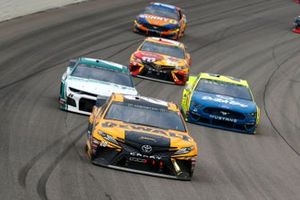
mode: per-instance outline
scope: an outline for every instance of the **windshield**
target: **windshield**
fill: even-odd
[[[167,45],[163,45],[163,44],[146,41],[142,46],[141,49],[143,51],[147,51],[162,54],[178,58],[183,59],[185,58],[185,55],[183,49],[176,46]]]
[[[179,113],[162,108],[153,107],[142,105],[136,103],[118,102],[114,102],[110,107],[105,117],[106,119],[110,119],[122,121],[129,123],[155,127],[167,130],[185,131],[185,127]]]
[[[158,16],[163,17],[169,18],[177,20],[179,20],[179,15],[176,9],[167,8],[159,6],[153,5],[149,5],[151,6],[146,7],[144,13],[145,14],[149,14]]]
[[[244,86],[236,84],[225,82],[213,80],[205,79],[201,79],[198,84],[196,88],[196,92],[197,91],[208,93],[218,94],[232,97],[237,98],[239,98],[252,101],[252,97],[248,88]]]
[[[102,81],[114,83],[119,85],[123,85],[129,87],[133,87],[133,83],[131,77],[127,74],[120,72],[114,71],[109,69],[103,68],[97,66],[80,63],[76,67],[73,71],[71,75],[72,76],[100,81]]]

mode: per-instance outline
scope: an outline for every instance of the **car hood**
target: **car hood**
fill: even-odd
[[[196,91],[194,91],[191,102],[195,102],[206,107],[210,107],[226,109],[238,112],[247,113],[257,112],[256,111],[256,104],[252,101],[241,99],[223,95],[207,93]]]
[[[148,62],[163,66],[168,67],[185,66],[187,65],[187,61],[184,59],[182,59],[170,56],[157,53],[150,52],[144,51],[138,51],[134,53],[134,55],[135,57],[140,59],[144,62]]]
[[[177,20],[169,18],[154,15],[146,14],[141,14],[137,16],[137,18],[138,22],[144,24],[150,24],[156,26],[171,26],[169,27],[170,29],[174,28],[178,28],[179,24],[179,22]]]
[[[137,93],[136,89],[132,87],[128,87],[108,82],[94,80],[90,79],[85,79],[71,76],[67,78],[66,82],[67,86],[75,89],[78,90],[97,95],[105,96],[109,96],[113,93],[119,93],[126,94],[137,95]]]
[[[171,147],[186,147],[195,144],[194,140],[189,136],[187,132],[183,132],[172,130],[166,130],[152,127],[148,127],[143,125],[136,125],[134,124],[111,120],[102,120],[97,126],[97,128],[106,133],[114,137],[114,138],[118,138],[127,143],[131,143],[148,144],[152,146]]]

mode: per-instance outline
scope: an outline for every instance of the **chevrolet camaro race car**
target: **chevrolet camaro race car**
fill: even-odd
[[[172,5],[165,4],[159,3],[152,3],[145,8],[144,12],[138,15],[134,21],[133,30],[135,32],[139,32],[163,37],[167,37],[171,39],[175,39],[176,40],[183,36],[186,26],[186,16],[183,14],[181,9]]]
[[[206,73],[201,73],[197,76],[191,76],[186,88],[183,92],[182,103],[182,111],[185,118],[188,122],[219,128],[252,134],[254,134],[259,121],[260,111],[254,100],[252,93],[247,82],[247,81],[232,77]]]
[[[298,33],[300,34],[300,16],[296,17],[294,21],[294,25],[293,32]]]
[[[139,47],[136,52],[131,55],[129,68],[132,75],[149,79],[178,84],[179,85],[184,85],[188,79],[189,75],[189,70],[191,62],[190,54],[186,52],[184,44],[179,42],[167,39],[152,37],[147,37],[144,41]]]
[[[133,83],[132,78],[129,71],[127,67],[119,64],[102,60],[89,58],[79,58],[79,59],[71,61],[66,71],[63,75],[61,81],[60,94],[59,98],[60,108],[63,110],[85,114],[90,114],[98,96],[98,100],[100,98],[103,104],[109,96],[114,92],[136,95],[137,93]]]
[[[190,180],[193,174],[195,164],[197,155],[197,145],[193,139],[188,133],[184,120],[177,105],[156,99],[139,96],[129,95],[113,94],[109,100],[103,105],[99,107],[97,102],[90,116],[88,130],[86,147],[87,153],[93,164],[126,171],[169,178],[173,178],[183,180]]]

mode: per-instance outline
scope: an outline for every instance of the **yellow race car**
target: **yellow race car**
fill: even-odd
[[[174,83],[178,85],[184,85],[187,81],[189,77],[189,70],[191,63],[191,58],[189,53],[187,53],[184,44],[179,42],[167,39],[152,37],[147,37],[144,41],[139,47],[136,52],[131,55],[129,69],[133,76],[142,77],[148,79]]]
[[[89,119],[89,123],[86,146],[87,153],[92,163],[102,166],[133,172],[183,180],[190,180],[193,174],[197,155],[197,144],[187,131],[186,125],[178,107],[176,104],[163,101],[156,99],[139,96],[117,94],[113,94],[100,108],[101,100],[94,106],[93,111]]]

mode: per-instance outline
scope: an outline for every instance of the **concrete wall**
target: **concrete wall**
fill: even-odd
[[[0,0],[0,21],[2,21],[29,14],[45,10],[52,8],[60,7],[65,5],[80,2],[85,0]]]

